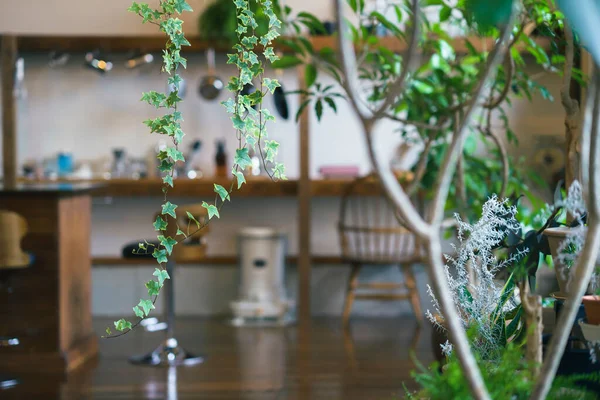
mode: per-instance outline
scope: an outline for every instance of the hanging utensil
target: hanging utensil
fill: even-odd
[[[282,82],[283,74],[283,69],[276,69],[275,73],[280,84],[280,86],[276,88],[273,94],[273,98],[276,110],[281,117],[286,121],[289,117],[289,109]],[[282,54],[277,54],[280,56]]]
[[[224,87],[223,81],[216,75],[215,68],[215,51],[212,47],[207,50],[208,71],[206,76],[202,79],[200,84],[199,91],[200,95],[205,99],[209,100],[213,100],[217,98]]]

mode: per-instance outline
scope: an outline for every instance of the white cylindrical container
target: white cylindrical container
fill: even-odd
[[[286,301],[284,276],[286,247],[286,235],[269,228],[246,228],[239,232],[238,240],[240,273],[240,282],[239,293],[240,299],[252,302],[277,304]]]

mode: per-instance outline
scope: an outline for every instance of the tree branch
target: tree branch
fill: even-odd
[[[409,73],[412,69],[418,49],[419,30],[420,20],[419,16],[420,12],[419,5],[419,0],[412,0],[413,22],[411,33],[411,37],[407,52],[406,60],[404,63],[404,67],[399,77],[391,84],[383,102],[373,113],[372,120],[376,120],[382,117],[389,107],[392,105],[403,90]]]
[[[580,301],[586,290],[595,267],[600,245],[600,135],[598,128],[598,115],[600,111],[600,89],[598,71],[595,67],[592,87],[589,88],[588,101],[586,105],[586,128],[582,134],[582,148],[585,154],[581,158],[581,169],[586,172],[585,182],[589,184],[587,193],[584,192],[589,217],[585,245],[578,257],[574,275],[570,282],[568,298],[564,304],[557,323],[557,328],[552,337],[544,364],[538,381],[531,399],[536,400],[545,399],[550,389],[552,382],[565,349],[571,328],[575,320]]]
[[[498,107],[506,98],[508,94],[510,89],[514,71],[514,61],[511,55],[508,53],[504,60],[505,71],[505,75],[506,83],[498,97],[485,104],[483,107],[487,109],[494,109]]]
[[[578,159],[579,155],[577,149],[580,134],[579,129],[579,105],[578,101],[572,98],[570,94],[574,56],[574,40],[573,33],[567,21],[565,21],[564,26],[566,44],[565,55],[565,60],[563,76],[563,82],[560,94],[561,102],[566,113],[565,118],[565,127],[567,162],[566,164],[565,179],[566,187],[570,187],[573,182],[578,179],[579,175],[578,167],[579,163]]]
[[[435,196],[429,221],[435,226],[439,226],[443,217],[444,205],[447,197],[452,176],[457,160],[459,151],[462,147],[468,132],[468,126],[483,95],[486,84],[490,81],[491,77],[497,66],[502,60],[507,48],[507,42],[514,22],[516,11],[516,7],[513,3],[513,10],[510,19],[503,29],[499,41],[490,54],[488,58],[488,63],[483,73],[465,113],[459,132],[454,138],[449,148],[442,165],[440,177],[436,186]]]
[[[417,165],[414,178],[408,187],[406,191],[409,196],[413,196],[417,190],[418,186],[424,175],[426,171],[427,161],[428,155],[434,140],[433,134],[427,138],[424,147],[420,155]]]

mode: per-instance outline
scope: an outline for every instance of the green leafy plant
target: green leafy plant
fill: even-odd
[[[466,1],[452,2],[443,0],[422,2],[421,23],[413,27],[409,2],[381,2],[387,5],[374,9],[363,1],[347,0],[357,23],[347,22],[346,27],[357,53],[358,82],[366,108],[373,110],[380,106],[394,79],[406,72],[402,64],[405,56],[390,49],[389,43],[408,43],[414,30],[418,35],[418,46],[423,55],[411,71],[405,93],[392,103],[382,118],[397,123],[399,133],[405,140],[423,148],[422,157],[413,168],[415,179],[408,192],[412,194],[420,193],[425,201],[432,197],[431,191],[455,129],[463,117],[463,109],[468,103],[479,73],[487,62],[488,52],[481,43],[493,43],[500,36],[494,22],[503,19],[511,3],[506,1],[488,2]],[[511,55],[497,68],[495,80],[488,94],[488,100],[478,124],[474,124],[460,157],[457,171],[452,182],[446,208],[448,212],[458,212],[466,219],[475,219],[486,199],[495,192],[501,197],[525,194],[535,209],[542,206],[528,182],[547,187],[534,171],[528,171],[519,160],[513,160],[508,154],[507,145],[517,145],[517,136],[511,128],[508,111],[515,96],[532,100],[535,93],[550,101],[554,100],[548,89],[538,83],[537,77],[532,75],[522,53],[530,54],[537,64],[550,73],[560,74],[566,63],[562,50],[565,42],[564,17],[551,1],[525,0],[509,45]],[[307,88],[301,91],[307,98],[300,105],[297,116],[306,108],[311,107],[319,120],[329,110],[337,111],[336,101],[347,98],[348,83],[344,79],[334,48],[326,47],[316,50],[308,38],[301,37],[285,37],[281,42],[294,51],[273,67],[286,68],[305,65]],[[460,27],[464,33],[463,39],[451,38],[443,24]],[[323,74],[333,79],[337,85],[324,85],[320,78]],[[583,82],[581,69],[571,68],[575,80]],[[302,25],[306,19],[290,19],[287,24]],[[493,115],[500,116],[492,125]],[[384,30],[385,38],[376,34]]]
[[[271,44],[279,35],[280,22],[273,9],[273,3],[269,0],[233,0],[237,22],[235,32],[238,40],[233,47],[235,52],[228,55],[228,63],[237,66],[238,74],[230,79],[227,87],[233,93],[233,97],[222,103],[231,117],[238,143],[231,172],[233,178],[229,189],[214,183],[215,198],[213,203],[203,202],[202,206],[207,210],[208,220],[200,222],[187,212],[188,219],[196,224],[196,230],[190,233],[189,225],[186,234],[177,224],[177,233],[175,238],[165,235],[169,223],[176,224],[176,210],[178,206],[167,199],[168,190],[175,185],[174,174],[176,163],[186,161],[178,148],[184,136],[181,126],[182,116],[176,105],[182,100],[178,95],[181,78],[177,73],[179,66],[186,67],[188,61],[180,55],[182,46],[191,45],[184,36],[182,22],[176,15],[192,10],[185,0],[160,0],[158,9],[151,8],[148,4],[134,2],[128,10],[142,17],[142,23],[156,24],[167,37],[166,45],[163,51],[163,71],[169,75],[168,82],[173,88],[170,93],[149,92],[143,93],[142,100],[158,109],[168,110],[164,116],[144,121],[150,132],[170,137],[173,145],[159,152],[157,156],[160,162],[159,169],[163,176],[163,201],[160,214],[153,224],[157,233],[158,246],[148,243],[139,243],[138,254],[152,254],[159,266],[152,275],[157,278],[145,283],[150,299],[143,299],[132,309],[138,320],[134,323],[124,318],[114,322],[114,328],[121,333],[113,334],[110,328],[105,329],[108,337],[114,338],[131,331],[154,309],[160,291],[169,276],[166,270],[166,264],[176,245],[205,227],[215,217],[220,219],[220,212],[226,201],[230,201],[234,188],[240,189],[245,182],[244,170],[252,165],[248,150],[258,150],[268,173],[272,179],[286,179],[284,164],[275,161],[279,145],[276,141],[268,139],[267,123],[275,119],[268,109],[262,107],[264,97],[280,85],[278,81],[264,76],[264,65],[278,59]],[[267,20],[265,32],[258,33],[259,26],[254,10],[259,10]],[[243,94],[242,89],[249,84],[256,84],[257,90],[250,94]]]
[[[493,362],[477,357],[477,361],[482,373],[491,399],[529,399],[533,391],[535,383],[535,377],[533,373],[533,367],[524,360],[523,348],[509,344],[502,353],[500,358]],[[417,362],[419,371],[411,374],[421,389],[416,393],[405,392],[408,399],[418,399],[443,400],[450,399],[463,400],[472,399],[465,376],[456,357],[452,354],[443,368],[437,363],[433,363],[428,369]],[[548,399],[565,400],[574,400],[597,399],[596,394],[581,385],[586,382],[600,384],[600,374],[595,373],[581,375],[561,376],[555,378]],[[471,331],[468,335],[474,339],[475,334]]]

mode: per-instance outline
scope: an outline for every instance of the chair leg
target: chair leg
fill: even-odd
[[[421,308],[417,285],[411,265],[400,265],[400,268],[404,276],[405,283],[410,295],[410,301],[416,318],[419,325],[423,323],[423,316]]]
[[[355,292],[358,284],[358,274],[360,270],[361,266],[357,264],[353,264],[349,278],[345,301],[343,315],[343,324],[347,327],[348,322],[355,296]]]

